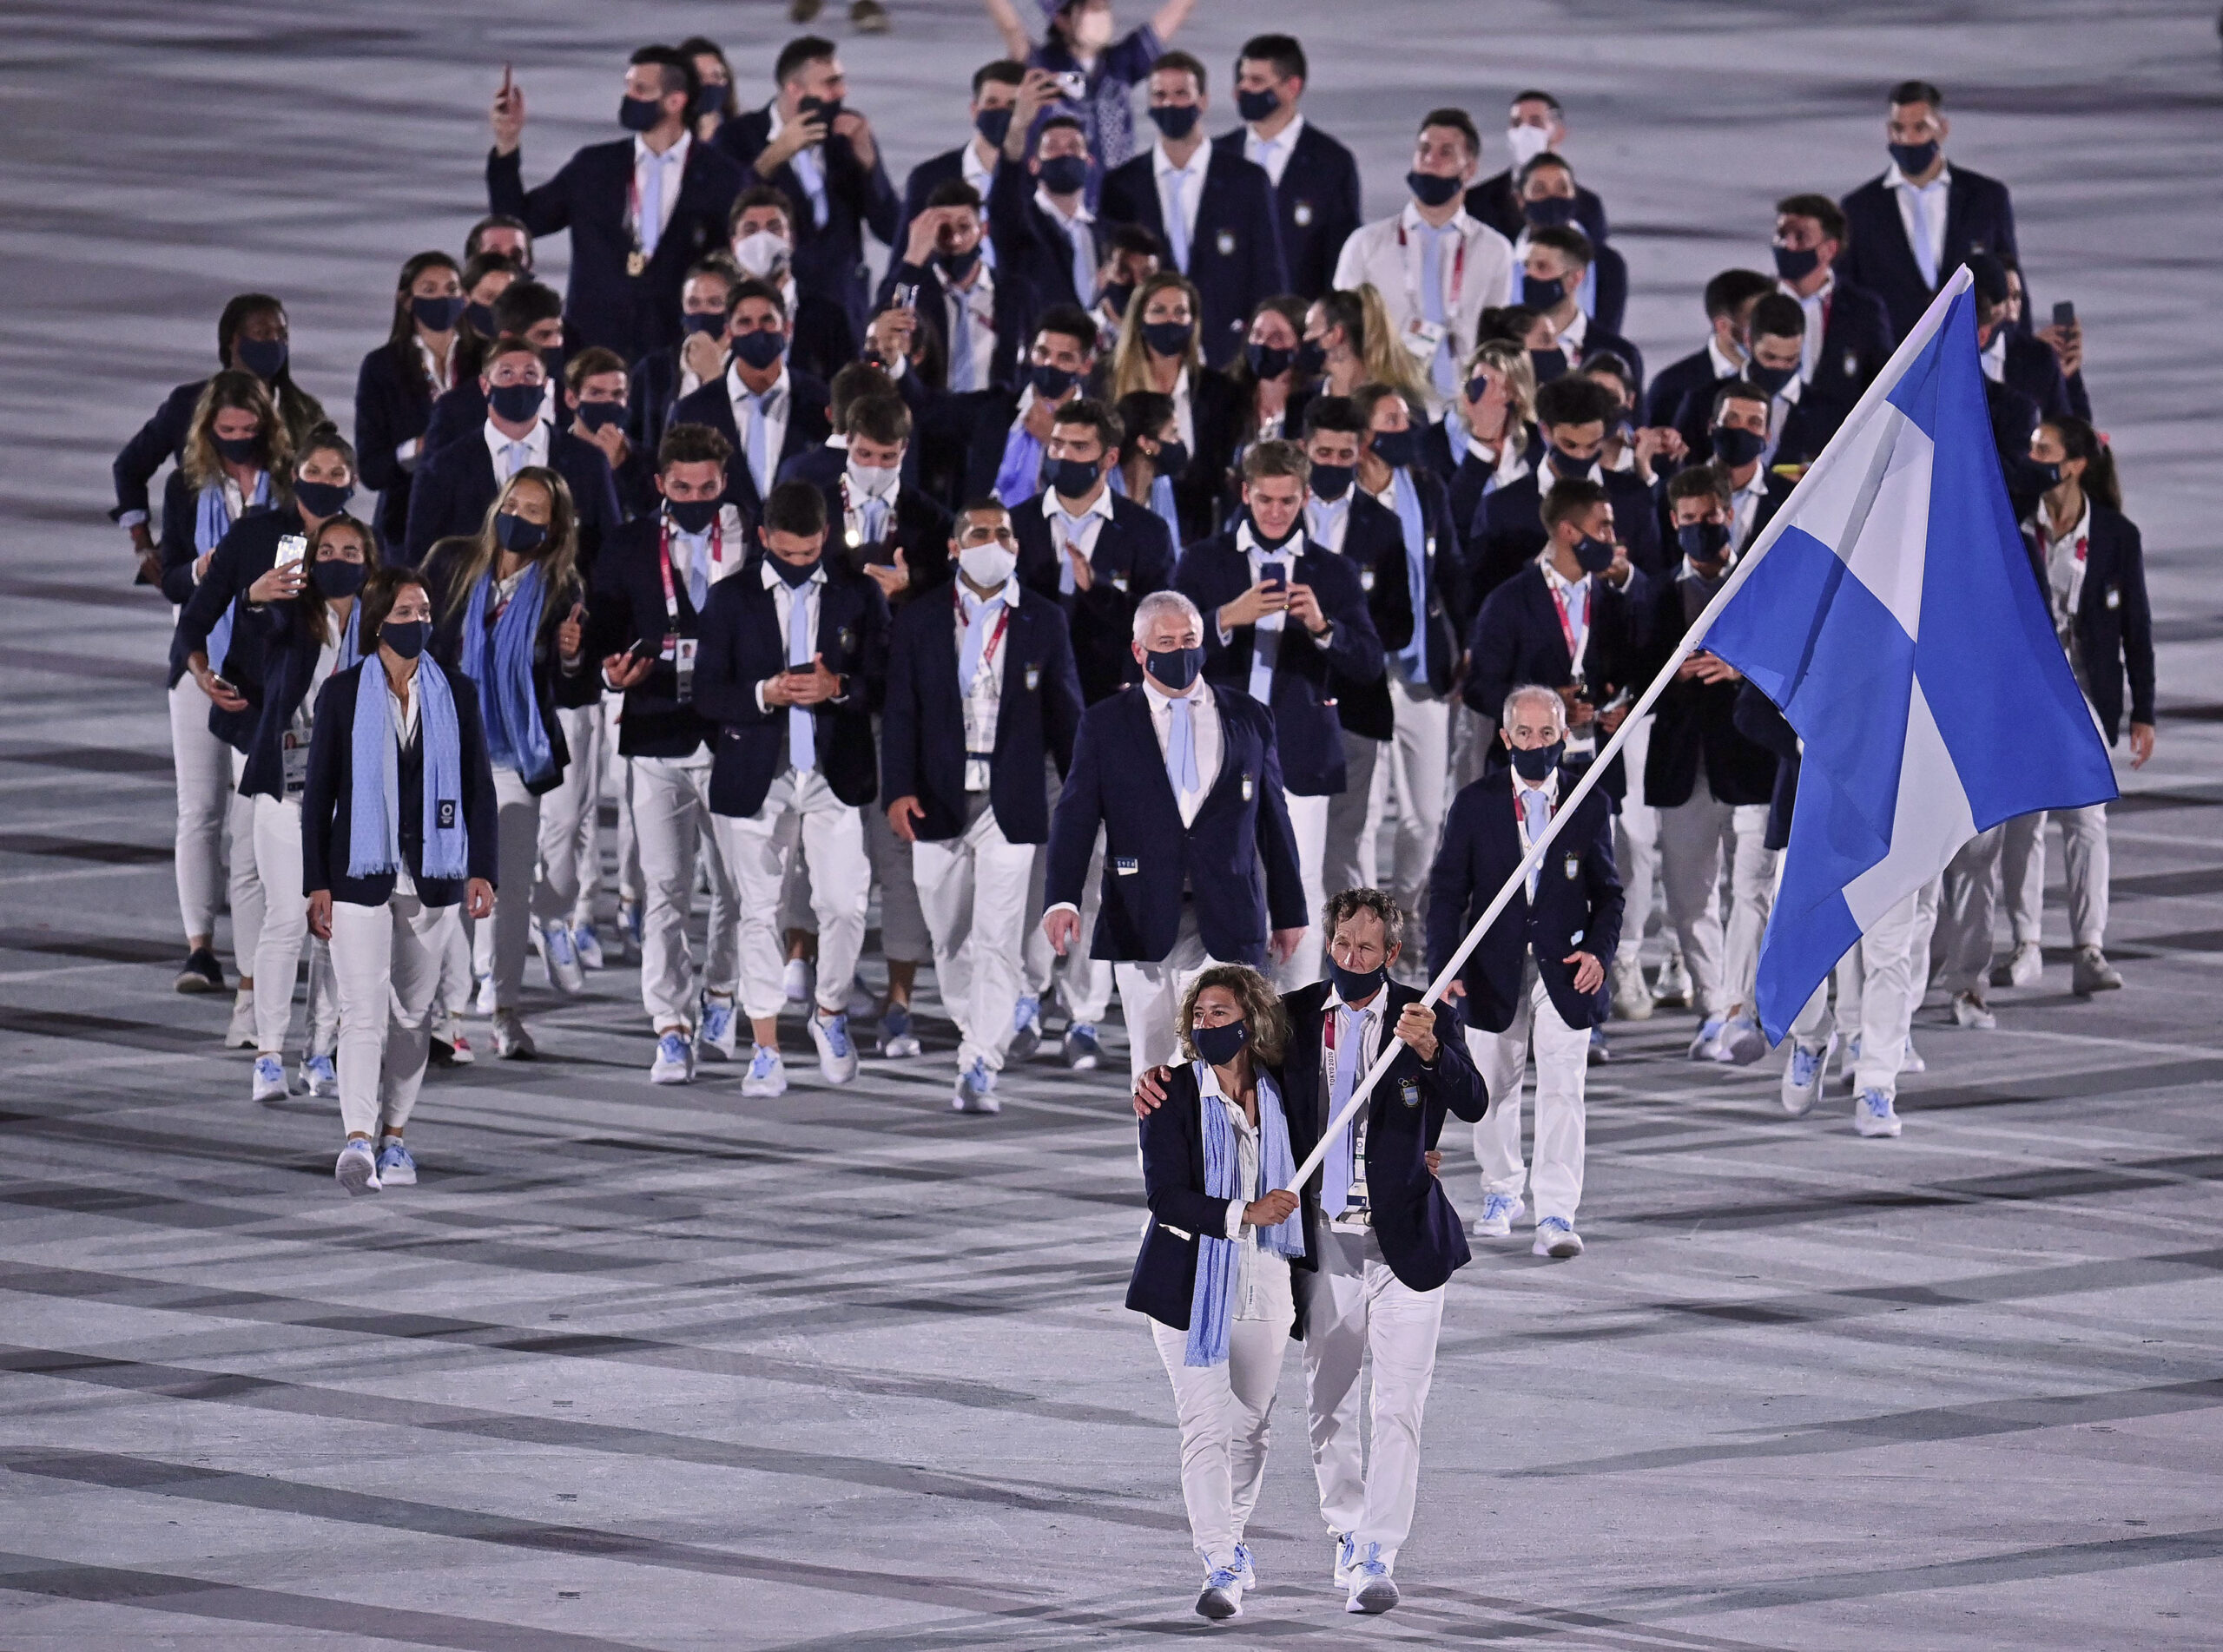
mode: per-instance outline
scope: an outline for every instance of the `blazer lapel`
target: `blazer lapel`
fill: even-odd
[[[1543,632],[1549,640],[1547,646],[1555,652],[1556,657],[1566,661],[1565,675],[1572,678],[1577,667],[1566,643],[1566,632],[1560,623],[1557,603],[1554,600],[1547,577],[1539,568],[1530,583],[1530,605]]]
[[[1177,832],[1182,831],[1179,807],[1166,767],[1164,757],[1158,744],[1153,715],[1147,697],[1155,691],[1138,686],[1127,693],[1126,721],[1136,747],[1133,767],[1148,773],[1150,778],[1139,782],[1152,793],[1154,806],[1162,808]],[[1223,755],[1223,773],[1227,766]]]

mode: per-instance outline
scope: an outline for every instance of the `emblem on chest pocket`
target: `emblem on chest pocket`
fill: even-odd
[[[1400,1089],[1400,1099],[1403,1106],[1408,1109],[1416,1109],[1421,1102],[1420,1088],[1415,1079],[1408,1078],[1401,1081]]]
[[[837,629],[836,635],[837,645],[845,655],[854,650],[856,644],[856,633],[853,628],[843,627]]]
[[[1249,803],[1254,797],[1254,778],[1247,772],[1242,775],[1240,784],[1240,794],[1243,800]]]
[[[1040,675],[1040,666],[1030,663],[1025,667],[1024,675],[1025,689],[1030,693],[1038,690]]]
[[[1236,236],[1231,230],[1223,229],[1218,232],[1216,240],[1217,250],[1222,257],[1232,256],[1236,247]]]
[[[1370,593],[1375,588],[1376,578],[1376,570],[1370,567],[1364,567],[1360,571],[1360,579],[1362,590]]]
[[[1580,858],[1579,854],[1570,853],[1564,857],[1563,863],[1564,877],[1571,882],[1579,878],[1580,871]]]

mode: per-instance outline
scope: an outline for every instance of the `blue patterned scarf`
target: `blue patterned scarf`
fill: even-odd
[[[221,481],[208,484],[201,489],[197,500],[194,538],[196,556],[213,551],[234,523]],[[242,592],[216,621],[207,637],[206,655],[213,668],[221,675],[227,660]],[[260,472],[254,493],[245,500],[246,514],[269,508],[271,501],[269,474]]]
[[[1238,1270],[1237,1245],[1247,1242],[1201,1233],[1184,1365],[1193,1367],[1216,1366],[1228,1359]],[[1198,1086],[1205,1168],[1205,1193],[1216,1198],[1238,1198],[1239,1149],[1237,1132],[1210,1066],[1199,1059],[1191,1063]],[[1257,1076],[1260,1147],[1258,1173],[1259,1194],[1289,1186],[1295,1167],[1281,1096],[1272,1079],[1262,1071]],[[1305,1254],[1302,1204],[1285,1221],[1258,1234],[1264,1247],[1289,1259]]]
[[[375,655],[360,667],[351,736],[352,789],[348,876],[360,879],[399,871],[403,865],[398,830],[399,804],[399,753],[389,708],[391,695],[382,661]],[[415,675],[419,732],[423,749],[422,780],[423,833],[419,875],[429,879],[453,879],[466,875],[467,837],[463,814],[459,733],[452,691],[439,667],[427,655],[420,657]]]
[[[495,581],[491,570],[472,589],[464,619],[460,666],[478,689],[485,724],[490,760],[493,766],[511,768],[531,784],[546,778],[555,769],[550,741],[540,720],[532,677],[534,654],[546,589],[538,564],[528,565],[509,602],[493,623],[491,647],[486,614]]]

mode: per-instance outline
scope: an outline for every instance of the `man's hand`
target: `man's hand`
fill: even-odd
[[[873,319],[868,333],[868,344],[872,352],[885,365],[911,359],[919,319],[915,310],[891,306]]]
[[[584,650],[584,603],[575,602],[568,615],[557,627],[557,636],[559,657],[562,661],[577,662]]]
[[[312,892],[307,897],[307,923],[310,931],[316,938],[328,942],[332,935],[333,897],[328,889]]]
[[[1244,1223],[1256,1227],[1276,1226],[1287,1220],[1298,1208],[1298,1195],[1289,1190],[1276,1190],[1246,1204],[1243,1217]]]
[[[1062,907],[1046,913],[1042,920],[1042,927],[1046,937],[1058,955],[1065,957],[1078,937],[1080,926],[1078,912]]]
[[[1616,542],[1613,546],[1614,557],[1600,577],[1616,589],[1626,589],[1633,571],[1625,544]]]
[[[1057,407],[1061,404],[1039,393],[1028,408],[1022,422],[1026,429],[1038,441],[1046,444],[1053,429]]]
[[[1609,738],[1617,731],[1628,714],[1630,708],[1626,703],[1611,705],[1598,714],[1597,721],[1600,730]]]
[[[1324,635],[1329,629],[1329,622],[1321,609],[1313,588],[1302,583],[1292,582],[1286,587],[1286,611],[1292,617],[1297,618],[1314,636]]]
[[[1396,1037],[1408,1045],[1424,1063],[1433,1063],[1440,1050],[1434,1011],[1428,1005],[1416,1001],[1407,1005],[1394,1030]]]
[[[1276,964],[1286,964],[1301,944],[1309,926],[1300,926],[1272,931],[1270,941],[1270,955]]]
[[[1702,651],[1695,655],[1685,663],[1692,668],[1690,675],[1700,681],[1711,684],[1742,681],[1742,674],[1731,663],[1712,653]]]
[[[763,698],[767,705],[815,707],[833,698],[840,692],[840,679],[824,666],[821,655],[814,655],[809,670],[795,669],[765,680]]]
[[[1440,1150],[1431,1149],[1424,1152],[1424,1161],[1431,1176],[1440,1177],[1440,1173],[1442,1155]]]
[[[493,912],[494,887],[485,879],[472,878],[467,880],[465,903],[467,914],[475,921],[489,918]]]
[[[887,564],[867,563],[863,571],[878,584],[884,597],[892,601],[898,594],[910,588],[911,576],[906,555],[902,548],[899,546],[894,549],[893,563]]]
[[[2066,326],[2052,325],[2035,329],[2035,335],[2055,351],[2064,377],[2071,376],[2081,371],[2083,342],[2081,323],[2072,323]]]
[[[1013,162],[1025,163],[1034,124],[1042,109],[1057,98],[1055,77],[1047,69],[1030,69],[1026,72],[1014,99],[1011,121],[1002,153]]]
[[[590,431],[575,422],[573,430],[602,452],[613,472],[623,467],[628,457],[629,443],[621,425],[614,423]]]
[[[912,221],[904,254],[904,263],[924,268],[936,253],[940,231],[952,217],[954,209],[948,207],[929,207],[921,211]]]
[[[1092,589],[1094,581],[1092,566],[1088,558],[1078,546],[1069,543],[1065,548],[1065,555],[1072,573],[1077,591],[1085,593]]]
[[[918,841],[912,821],[923,819],[923,806],[915,795],[907,794],[895,800],[887,806],[887,816],[891,831],[903,842],[911,843]]]
[[[602,662],[602,670],[605,685],[613,690],[623,692],[638,685],[648,677],[655,663],[654,660],[636,655],[629,650],[605,656]]]
[[[491,108],[490,117],[497,153],[506,156],[518,150],[525,118],[524,97],[521,89],[505,70],[504,84],[498,92]]]
[[[1222,629],[1230,629],[1240,625],[1255,624],[1258,618],[1267,614],[1288,611],[1290,605],[1292,587],[1269,587],[1263,580],[1217,609],[1217,623]]]
[[[251,583],[247,593],[249,602],[259,605],[289,599],[300,594],[307,582],[307,570],[304,563],[299,561],[273,567]]]
[[[2154,753],[2156,730],[2153,725],[2133,721],[2128,728],[2134,769],[2142,768]]]
[[[845,109],[834,121],[832,130],[847,140],[860,166],[868,172],[875,166],[877,158],[876,142],[867,118],[856,111]]]
[[[1595,714],[1594,706],[1573,686],[1564,686],[1557,690],[1562,700],[1570,732],[1586,730],[1593,724]]]
[[[1172,1070],[1166,1064],[1144,1070],[1136,1080],[1133,1096],[1134,1110],[1138,1118],[1145,1117],[1163,1103],[1165,1098],[1165,1088]]]
[[[137,579],[141,583],[159,584],[162,571],[158,550],[147,524],[142,522],[132,524],[128,530],[131,545],[138,565]]]
[[[806,110],[785,122],[778,135],[768,142],[752,165],[760,178],[779,168],[805,148],[823,143],[828,135],[828,126],[818,112]]]
[[[1596,991],[1605,979],[1604,968],[1594,956],[1586,951],[1577,951],[1564,958],[1562,963],[1576,965],[1573,984],[1578,993],[1586,995]]]

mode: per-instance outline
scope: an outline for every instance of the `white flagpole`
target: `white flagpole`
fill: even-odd
[[[1596,786],[1612,759],[1619,753],[1635,723],[1651,708],[1718,617],[1796,515],[1796,509],[1817,477],[1829,466],[1836,440],[1811,465],[1758,540],[1744,553],[1646,691],[1629,709],[1603,749],[1600,750],[1570,794],[1551,815],[1545,828],[1430,984],[1420,1003],[1434,1006],[1534,865],[1540,865],[1562,825]],[[1923,316],[1839,427],[1857,428],[1877,404],[1886,398],[1912,359],[1929,343],[1951,301],[1972,284],[1971,274],[1964,264],[1947,280]],[[1323,1160],[1330,1140],[1346,1128],[1399,1054],[1398,1040],[1385,1037],[1380,1055],[1291,1177],[1291,1188],[1301,1188]]]

